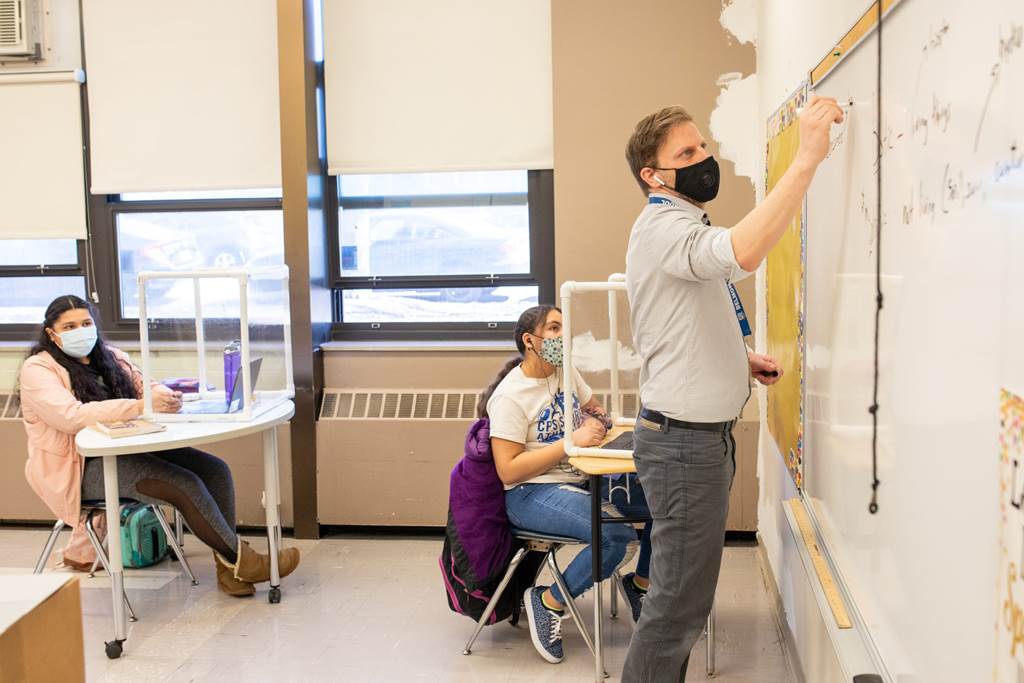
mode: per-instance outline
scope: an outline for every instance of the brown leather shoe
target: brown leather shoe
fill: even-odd
[[[234,577],[234,573],[231,567],[214,551],[215,562],[217,573],[218,587],[220,591],[232,596],[239,597],[252,596],[255,592],[255,588],[253,584],[238,580]]]
[[[234,578],[249,583],[258,583],[270,581],[270,560],[269,556],[256,551],[244,541],[239,539],[238,557],[234,570]],[[282,578],[292,573],[300,562],[300,551],[296,548],[287,548],[279,551],[279,573]]]

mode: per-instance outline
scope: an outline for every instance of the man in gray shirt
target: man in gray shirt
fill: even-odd
[[[629,165],[648,202],[633,226],[626,257],[626,278],[634,340],[642,360],[640,383],[641,410],[634,436],[634,461],[654,519],[650,586],[624,665],[622,683],[684,681],[690,652],[711,609],[720,568],[730,488],[735,471],[733,427],[750,395],[750,375],[767,386],[777,381],[783,371],[771,357],[749,351],[743,340],[750,328],[732,283],[753,273],[795,217],[815,171],[828,151],[830,125],[841,122],[844,115],[834,99],[815,97],[800,116],[800,148],[794,161],[767,198],[731,229],[711,226],[703,207],[718,194],[718,166],[690,115],[682,107],[668,107],[640,120],[629,141],[626,154]]]

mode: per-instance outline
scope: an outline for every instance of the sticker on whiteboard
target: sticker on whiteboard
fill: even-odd
[[[1000,394],[999,489],[999,534],[998,539],[996,648],[995,681],[1021,680],[1018,675],[1024,666],[1024,398],[1004,389]]]

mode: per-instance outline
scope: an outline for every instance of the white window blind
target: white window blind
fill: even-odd
[[[0,75],[0,239],[86,239],[86,210],[82,142],[80,86],[73,72]]]
[[[327,143],[330,174],[528,169],[553,168],[550,0],[325,0],[324,30]]]
[[[130,192],[280,187],[280,148],[276,0],[178,0],[170,3],[153,0],[89,0],[83,4],[91,147],[92,193],[107,194]]]

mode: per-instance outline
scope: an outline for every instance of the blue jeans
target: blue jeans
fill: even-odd
[[[528,530],[570,537],[589,542],[592,538],[590,492],[583,487],[571,484],[541,483],[537,484],[521,484],[505,492],[506,508],[510,522],[517,527]],[[625,557],[627,543],[637,540],[635,530],[629,524],[602,524],[602,556],[601,579],[608,578]],[[644,493],[635,475],[629,475],[629,502],[622,487],[627,483],[623,477],[613,479],[612,501],[623,516],[641,517],[650,515]],[[591,549],[589,545],[576,556],[562,574],[573,598],[577,597],[593,585]],[[651,521],[644,526],[640,547],[636,574],[646,578],[649,574]],[[600,496],[607,501],[608,478],[603,476]],[[566,602],[556,585],[551,587],[553,597],[560,602]],[[612,518],[605,511],[604,518]]]

